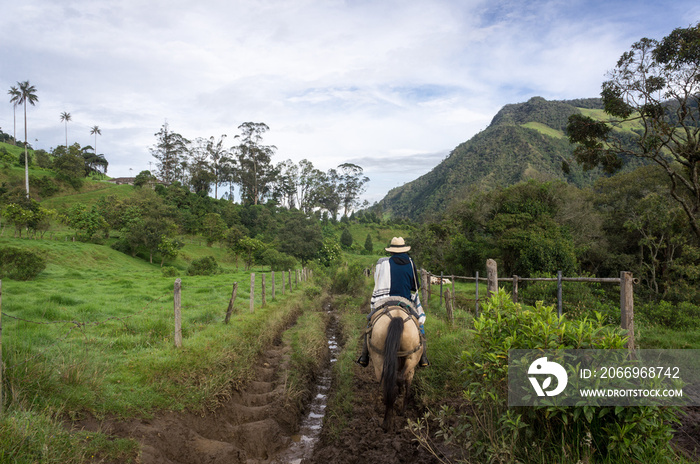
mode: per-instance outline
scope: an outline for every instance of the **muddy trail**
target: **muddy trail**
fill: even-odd
[[[89,419],[73,424],[74,428],[95,431],[99,430],[111,436],[132,438],[140,443],[140,454],[137,462],[144,464],[189,464],[204,463],[213,464],[340,463],[363,462],[384,463],[431,463],[436,461],[413,443],[411,433],[404,430],[405,418],[396,418],[395,432],[385,434],[380,427],[383,410],[378,385],[371,374],[371,367],[366,369],[355,366],[355,397],[352,418],[342,436],[333,438],[331,434],[323,431],[323,423],[327,401],[332,392],[332,368],[343,339],[333,312],[327,306],[328,320],[326,331],[328,348],[321,370],[309,386],[308,398],[303,409],[288,401],[285,392],[285,382],[292,350],[281,336],[257,360],[255,380],[240,391],[236,391],[213,412],[161,412],[151,419],[115,420],[98,421]],[[418,416],[417,411],[411,410],[406,415]]]

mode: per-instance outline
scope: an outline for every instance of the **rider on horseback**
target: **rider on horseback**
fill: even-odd
[[[414,304],[410,310],[418,320],[423,344],[423,351],[418,367],[427,367],[429,363],[427,358],[424,331],[425,316],[418,296],[419,282],[417,272],[413,262],[407,253],[411,247],[406,245],[403,237],[394,237],[389,247],[384,249],[391,253],[390,257],[380,258],[377,263],[374,277],[375,285],[371,300],[371,312],[367,319],[371,321],[371,316],[392,296],[402,297]],[[364,341],[361,355],[356,362],[365,368],[369,363],[369,349],[366,336]]]

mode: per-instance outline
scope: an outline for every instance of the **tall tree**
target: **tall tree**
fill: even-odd
[[[299,168],[293,161],[288,159],[278,164],[276,168],[278,174],[275,179],[274,196],[279,199],[281,204],[291,209],[298,206],[296,200],[299,178]]]
[[[188,184],[191,190],[195,193],[199,193],[205,195],[209,193],[211,185],[216,180],[212,168],[212,164],[209,158],[210,154],[208,145],[209,141],[202,138],[197,138],[194,143],[190,153],[190,161],[187,167],[189,173],[188,180]]]
[[[237,148],[237,156],[239,163],[238,181],[241,187],[241,196],[243,201],[257,205],[268,194],[275,172],[274,168],[271,163],[271,159],[276,149],[275,145],[261,145],[263,134],[270,129],[265,123],[246,122],[237,127],[243,133],[235,137],[242,139]]]
[[[28,160],[27,123],[27,103],[34,106],[38,100],[36,93],[36,88],[27,81],[18,82],[20,97],[17,103],[24,106],[24,125],[25,139],[24,143],[25,149],[25,184],[27,197],[29,197],[29,181],[28,170],[29,164]]]
[[[304,159],[299,162],[300,169],[299,176],[297,196],[299,206],[304,212],[308,214],[316,207],[320,206],[320,201],[326,176],[323,172],[315,168],[309,160]]]
[[[8,93],[10,96],[10,101],[13,105],[13,144],[17,145],[16,144],[16,107],[18,106],[21,96],[21,94],[18,88],[12,85]]]
[[[335,169],[329,169],[323,178],[315,193],[317,196],[317,204],[328,212],[332,219],[337,219],[338,211],[342,202],[341,195],[339,190],[340,180],[340,176]]]
[[[101,129],[96,125],[91,128],[90,133],[91,135],[95,135],[94,153],[97,154],[97,148],[96,150],[97,142],[97,135],[101,135]]]
[[[370,179],[363,175],[363,170],[360,166],[350,163],[345,163],[338,166],[340,174],[339,192],[344,209],[344,214],[346,217],[351,209],[359,204],[359,196],[366,191],[365,185]]]
[[[616,66],[609,74],[609,80],[603,83],[601,95],[609,120],[603,122],[578,114],[570,117],[567,129],[570,141],[578,144],[574,153],[575,159],[587,170],[599,165],[609,172],[621,169],[623,156],[636,157],[651,161],[668,176],[671,182],[670,193],[682,208],[696,237],[700,238],[700,24],[690,27],[676,29],[661,41],[645,38],[632,45],[631,50],[623,54]],[[622,122],[633,122],[633,126],[642,128],[629,144],[629,131],[619,130]]]
[[[188,154],[188,147],[189,141],[177,133],[170,131],[168,124],[164,123],[159,132],[155,134],[157,141],[156,145],[149,149],[151,153],[158,161],[156,165],[158,175],[163,182],[170,183],[183,178],[183,170],[187,166],[186,157]]]
[[[218,199],[218,185],[222,182],[225,175],[225,167],[230,161],[230,151],[222,145],[226,136],[224,133],[217,142],[212,135],[209,139],[206,146],[210,161],[210,165],[214,180],[215,193],[214,197]]]
[[[60,114],[60,120],[65,123],[66,148],[68,146],[67,127],[67,123],[72,120],[71,114],[65,111]]]

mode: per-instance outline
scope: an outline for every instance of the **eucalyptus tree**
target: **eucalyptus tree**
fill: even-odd
[[[36,88],[28,81],[18,82],[20,96],[16,103],[24,106],[24,126],[25,138],[24,142],[25,152],[25,184],[27,197],[29,197],[29,183],[28,168],[29,164],[28,160],[27,125],[27,102],[34,107],[38,99],[36,92]]]
[[[96,125],[91,128],[90,133],[91,135],[95,135],[94,153],[97,154],[97,148],[96,150],[97,142],[97,135],[101,135],[101,129]]]
[[[261,145],[263,134],[270,129],[265,123],[246,122],[237,127],[243,133],[235,137],[241,139],[241,143],[236,148],[237,157],[239,165],[237,179],[241,189],[241,196],[243,201],[257,205],[269,192],[276,171],[270,160],[277,149],[272,145]]]
[[[300,208],[308,215],[315,207],[319,206],[320,195],[326,176],[323,172],[313,166],[313,165],[308,159],[302,159],[299,164],[300,169],[299,174],[299,184],[297,193],[297,197]]]
[[[349,163],[344,163],[338,166],[340,173],[340,179],[338,189],[342,204],[344,208],[344,215],[347,216],[351,209],[359,204],[359,198],[366,190],[365,184],[369,181],[369,178],[363,175],[363,168],[355,164]]]
[[[10,101],[13,105],[13,144],[16,145],[16,107],[18,106],[21,94],[18,88],[12,85],[8,93],[10,96]]]
[[[275,179],[274,186],[274,191],[273,195],[280,200],[280,203],[290,209],[297,207],[296,198],[299,180],[299,167],[291,160],[289,159],[282,162],[278,163],[276,169],[278,173]]]
[[[65,123],[66,148],[68,146],[67,127],[67,123],[72,120],[72,117],[70,113],[63,111],[60,115],[60,120]]]
[[[694,26],[676,29],[661,41],[644,38],[632,45],[631,50],[624,53],[602,87],[601,95],[608,120],[600,121],[579,114],[571,115],[567,129],[570,142],[578,144],[574,152],[575,160],[588,170],[599,165],[610,173],[622,168],[624,157],[634,157],[647,160],[658,167],[670,180],[670,194],[683,210],[696,237],[700,238],[700,22]],[[633,136],[633,143],[629,143],[630,130],[621,130],[622,122],[629,126],[640,128]]]
[[[327,211],[332,219],[337,219],[339,209],[342,202],[341,193],[339,188],[341,179],[339,173],[334,169],[329,169],[322,179],[320,179],[321,183],[317,187],[315,194],[317,197],[317,202],[319,206]]]
[[[156,165],[158,175],[161,181],[169,184],[176,180],[185,178],[183,170],[187,167],[187,157],[189,153],[188,146],[190,142],[178,133],[172,132],[167,123],[164,123],[159,132],[155,134],[157,141],[156,145],[148,149],[151,153],[158,161]]]
[[[211,184],[215,182],[215,177],[212,168],[212,164],[209,158],[210,154],[208,147],[209,141],[202,138],[197,138],[194,143],[190,151],[190,161],[187,167],[189,174],[187,183],[193,193],[200,193],[207,194],[210,190]]]
[[[218,185],[224,182],[226,166],[230,162],[231,152],[223,146],[224,140],[227,134],[223,134],[216,142],[213,136],[209,138],[206,147],[210,160],[211,171],[213,175],[214,181],[215,194],[214,197],[218,199]]]

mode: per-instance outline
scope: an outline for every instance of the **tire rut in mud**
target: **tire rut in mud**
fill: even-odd
[[[132,438],[141,444],[141,453],[138,462],[144,464],[190,464],[194,463],[223,464],[252,464],[273,463],[277,454],[288,447],[297,428],[302,412],[296,405],[287,402],[285,391],[285,380],[292,349],[278,338],[277,342],[258,358],[255,379],[240,391],[236,391],[213,412],[202,413],[182,412],[161,412],[151,419],[136,419],[125,421],[99,421],[89,419],[73,425],[74,429],[99,430],[109,435]]]

